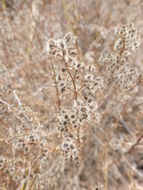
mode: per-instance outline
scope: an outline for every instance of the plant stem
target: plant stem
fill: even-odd
[[[72,81],[74,90],[74,98],[77,102],[77,91],[74,77],[72,75],[68,66],[68,63],[66,62],[64,56],[65,58],[64,53],[63,51],[63,59],[66,69],[67,70],[70,77]]]
[[[57,85],[56,75],[53,63],[51,63],[53,74],[55,85],[56,92],[57,98],[57,103],[59,111],[61,110],[61,102],[59,94],[58,83]]]

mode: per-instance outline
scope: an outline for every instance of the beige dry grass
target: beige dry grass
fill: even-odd
[[[143,4],[142,0],[110,0],[106,1],[101,0],[5,0],[0,0],[0,190],[143,190],[143,184],[143,91],[142,87],[143,57],[142,51],[143,43],[143,24],[142,20]]]

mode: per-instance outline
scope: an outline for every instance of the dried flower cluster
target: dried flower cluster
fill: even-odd
[[[123,0],[119,2],[112,0],[107,1],[93,0],[74,1],[64,0],[59,1],[53,0],[18,0],[5,0],[0,2],[0,126],[0,190],[125,190],[143,190],[143,156],[142,152],[143,134],[143,117],[142,62],[142,23],[141,19],[143,7],[142,1],[137,0]]]

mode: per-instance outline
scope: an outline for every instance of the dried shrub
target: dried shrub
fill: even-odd
[[[124,1],[118,2],[113,0],[105,1],[95,0],[84,1],[75,0],[71,1],[67,0],[58,1],[54,0],[10,1],[0,1],[0,108],[0,189],[16,190],[65,190],[121,190],[125,189],[134,190],[141,190],[143,186],[142,180],[143,176],[143,162],[142,147],[143,135],[142,82],[142,23],[141,19],[142,9],[142,1]]]

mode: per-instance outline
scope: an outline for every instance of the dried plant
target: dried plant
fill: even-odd
[[[99,190],[143,190],[143,156],[142,152],[143,130],[143,116],[142,65],[142,23],[141,18],[143,7],[141,1],[128,0],[119,2],[113,0],[105,1],[95,0],[83,1],[75,0],[71,1],[67,0],[58,1],[54,0],[29,0],[0,1],[0,118],[0,190]],[[111,8],[114,14],[110,13]]]

